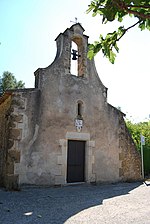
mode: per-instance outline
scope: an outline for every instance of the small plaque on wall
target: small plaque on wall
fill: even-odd
[[[83,120],[79,119],[75,119],[75,125],[77,129],[78,132],[80,132],[83,126]]]

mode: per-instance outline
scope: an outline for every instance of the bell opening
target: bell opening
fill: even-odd
[[[78,76],[78,48],[77,44],[73,41],[71,43],[71,69],[70,70],[72,75]]]

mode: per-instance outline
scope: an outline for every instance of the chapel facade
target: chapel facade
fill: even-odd
[[[1,128],[0,133],[1,137],[0,142],[0,153],[1,157],[0,162],[0,185],[3,185],[9,189],[18,189],[22,184],[43,185],[53,186],[56,185],[64,185],[72,183],[97,183],[125,181],[133,181],[141,179],[141,161],[140,156],[130,135],[125,124],[123,113],[111,105],[107,101],[107,89],[101,81],[95,67],[94,60],[87,59],[88,43],[88,36],[85,35],[83,27],[78,23],[67,29],[56,38],[57,50],[56,56],[52,64],[46,68],[40,68],[35,71],[35,88],[9,91],[0,99],[0,124]],[[76,75],[71,73],[72,60],[76,62]],[[78,48],[72,49],[73,43]]]

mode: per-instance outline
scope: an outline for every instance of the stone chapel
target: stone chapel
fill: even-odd
[[[123,113],[111,105],[107,101],[107,89],[101,81],[95,67],[94,60],[87,59],[88,43],[88,36],[85,35],[83,27],[78,22],[67,29],[56,38],[57,50],[56,56],[52,64],[45,68],[40,68],[35,71],[35,88],[7,91],[0,99],[0,185],[10,189],[17,189],[23,184],[52,186],[57,185],[65,185],[75,183],[93,183],[97,184],[106,182],[133,181],[141,179],[141,161],[140,156],[130,135],[126,127]],[[72,74],[71,70],[72,60],[76,63],[77,74]],[[75,43],[76,49],[71,48]]]

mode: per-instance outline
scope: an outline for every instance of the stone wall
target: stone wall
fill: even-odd
[[[109,115],[109,119],[110,125],[114,128],[113,133],[114,134],[115,134],[117,138],[115,139],[118,141],[117,146],[118,144],[117,151],[119,163],[119,167],[118,172],[119,170],[119,176],[118,180],[123,181],[132,181],[141,180],[142,176],[141,175],[141,157],[131,136],[126,126],[126,124],[124,118],[125,114],[124,114],[120,111],[111,105],[107,103],[108,107]],[[113,152],[113,153],[117,150],[114,150]],[[113,158],[113,154],[112,157]]]
[[[36,136],[38,132],[38,119],[39,107],[40,93],[38,89],[26,89],[22,90],[13,92],[13,98],[11,108],[12,106],[12,114],[11,114],[13,122],[10,133],[10,138],[12,142],[12,146],[9,150],[9,165],[10,169],[8,173],[8,178],[11,180],[7,182],[9,186],[7,187],[11,188],[12,183],[10,182],[12,181],[17,183],[19,188],[22,177],[24,177],[26,172],[27,167],[30,167],[31,161],[31,157],[32,151],[34,147],[32,149],[31,147],[36,139]],[[25,166],[24,163],[24,155],[25,157]]]
[[[25,89],[21,90],[9,91],[0,99],[0,185],[6,187],[6,189],[17,190],[19,189],[19,176],[16,172],[16,167],[18,167],[20,163],[21,151],[26,151],[27,146],[34,134],[35,130],[35,121],[37,118],[36,114],[38,113],[38,109],[39,103],[38,104],[39,96],[39,91],[36,89]]]
[[[120,169],[119,170],[119,174],[122,181],[136,181],[141,179],[142,178],[141,173],[141,157],[131,136],[122,117],[120,117],[119,122],[119,146],[120,148],[119,159],[121,163]]]
[[[14,172],[14,167],[16,162],[17,164],[20,160],[20,150],[18,146],[20,141],[22,137],[22,130],[19,125],[20,124],[23,122],[23,115],[22,113],[25,108],[25,104],[26,104],[25,100],[22,96],[22,93],[18,92],[12,92],[11,112],[10,114],[9,133],[7,158],[6,169],[5,185],[7,189],[13,189],[15,190],[19,188],[18,183],[18,175],[15,175]]]
[[[4,186],[5,184],[6,168],[7,150],[8,143],[9,127],[9,121],[10,107],[12,98],[11,94],[7,94],[9,93],[5,94],[3,95],[5,96],[0,97],[0,186]]]

